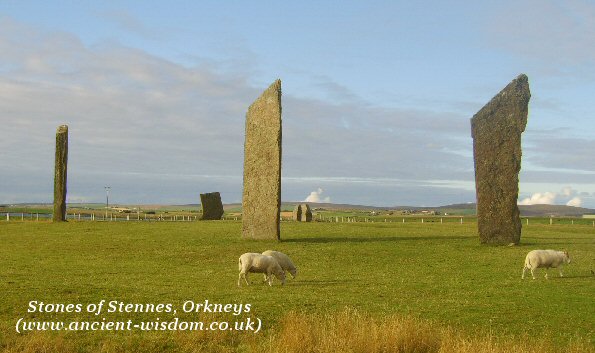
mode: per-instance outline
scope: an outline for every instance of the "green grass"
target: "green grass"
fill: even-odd
[[[509,247],[483,246],[479,244],[474,223],[342,223],[282,223],[282,242],[241,240],[241,223],[230,221],[195,222],[71,222],[61,224],[38,222],[0,222],[0,348],[9,349],[25,336],[15,334],[14,324],[21,317],[38,320],[61,320],[94,319],[93,315],[82,313],[27,313],[28,302],[34,300],[50,303],[96,303],[103,299],[134,303],[171,303],[178,311],[177,316],[184,319],[196,319],[198,315],[181,313],[184,301],[224,303],[251,303],[252,309],[248,316],[262,319],[265,332],[273,332],[281,317],[291,311],[310,313],[337,313],[349,307],[379,318],[395,315],[425,320],[472,335],[482,334],[519,339],[526,337],[544,338],[561,347],[578,340],[594,345],[595,311],[595,277],[590,273],[595,267],[595,229],[586,225],[566,225],[532,224],[524,226],[521,246]],[[250,275],[252,286],[237,288],[238,256],[245,252],[260,252],[272,248],[287,253],[299,268],[298,278],[284,285],[264,286],[259,275]],[[560,279],[556,270],[550,270],[550,280],[545,280],[541,269],[536,280],[520,279],[525,254],[531,249],[568,249],[573,262],[565,270],[566,277]],[[68,333],[63,337],[90,352],[108,341],[116,344],[120,340],[142,340],[156,335],[135,331],[131,333],[100,332]],[[171,314],[123,314],[104,314],[108,320],[170,320]]]

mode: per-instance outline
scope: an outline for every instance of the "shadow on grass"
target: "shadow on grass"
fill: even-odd
[[[563,250],[565,245],[567,247],[570,243],[567,241],[551,242],[529,241],[525,241],[521,240],[521,243],[516,246],[523,247],[534,247],[538,246],[544,249],[546,245],[548,248],[552,248],[557,247],[557,251],[558,250]],[[580,243],[571,243],[574,244],[582,244]]]
[[[293,286],[309,286],[314,285],[318,287],[321,286],[327,286],[338,285],[353,282],[355,282],[355,280],[301,280],[297,279],[295,280],[290,280],[286,281],[286,285]]]
[[[296,238],[282,239],[283,242],[292,242],[315,243],[355,243],[378,242],[388,242],[424,240],[466,240],[474,237],[471,236],[429,236],[407,237],[387,236],[389,237],[328,237],[306,238]]]

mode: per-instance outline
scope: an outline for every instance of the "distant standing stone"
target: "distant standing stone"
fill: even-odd
[[[281,113],[281,81],[277,80],[250,106],[246,115],[246,126],[244,156],[244,167],[242,213],[242,234],[243,238],[260,239],[280,239],[281,174],[281,138],[282,134]]]
[[[68,149],[68,125],[62,125],[57,128],[56,137],[55,162],[54,189],[54,200],[53,221],[66,221],[66,205],[67,183],[67,171]]]
[[[521,166],[521,134],[526,127],[530,94],[527,75],[521,74],[510,83],[476,114],[471,118],[471,125],[473,141],[477,206],[478,228],[481,243],[505,245],[512,243],[516,244],[520,243],[521,229],[521,223],[519,210],[517,205],[519,180],[518,176]]]
[[[305,222],[311,222],[312,220],[312,214],[311,209],[309,205],[304,203],[300,205],[301,209],[301,216],[300,221]]]
[[[200,194],[201,203],[202,207],[203,214],[201,220],[220,220],[224,213],[221,197],[219,192],[214,192],[210,193]]]
[[[296,221],[300,221],[301,219],[301,204],[296,204],[296,205],[293,211],[293,220]]]
[[[305,204],[299,204],[295,206],[293,213],[293,220],[301,222],[311,222],[312,220],[312,214],[311,209],[309,205],[304,203]]]

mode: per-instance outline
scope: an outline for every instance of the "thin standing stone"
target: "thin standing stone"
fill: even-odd
[[[53,221],[66,221],[66,205],[67,183],[67,171],[68,149],[68,125],[62,125],[57,128],[56,137],[55,164],[54,187],[54,202]]]
[[[281,175],[281,138],[282,134],[281,113],[281,81],[277,80],[250,106],[246,115],[246,126],[244,156],[244,167],[242,213],[242,234],[243,238],[260,239],[280,239]]]
[[[521,166],[521,134],[526,127],[530,94],[527,75],[521,74],[510,83],[476,114],[471,119],[475,168],[475,174],[477,205],[478,229],[481,243],[504,245],[520,243],[521,225],[520,214],[517,204],[518,199],[519,181],[518,177]]]

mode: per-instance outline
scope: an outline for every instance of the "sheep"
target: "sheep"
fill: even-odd
[[[284,253],[272,250],[267,250],[261,254],[266,255],[274,257],[284,271],[288,271],[293,279],[295,279],[297,275],[297,269],[290,258],[285,254]]]
[[[545,268],[545,278],[548,279],[547,269],[552,268],[559,268],[560,277],[564,277],[561,268],[563,264],[572,262],[567,251],[543,250],[533,250],[526,255],[524,269],[523,267],[522,279],[525,279],[525,273],[528,268],[531,272],[532,278],[535,279],[534,270],[538,268]]]
[[[242,276],[248,286],[247,273],[251,272],[256,273],[265,273],[265,281],[268,281],[270,287],[272,284],[272,275],[275,275],[284,285],[285,281],[285,273],[276,260],[271,256],[264,255],[257,253],[244,253],[239,258],[238,264],[240,273],[239,272],[238,286],[241,286]]]

